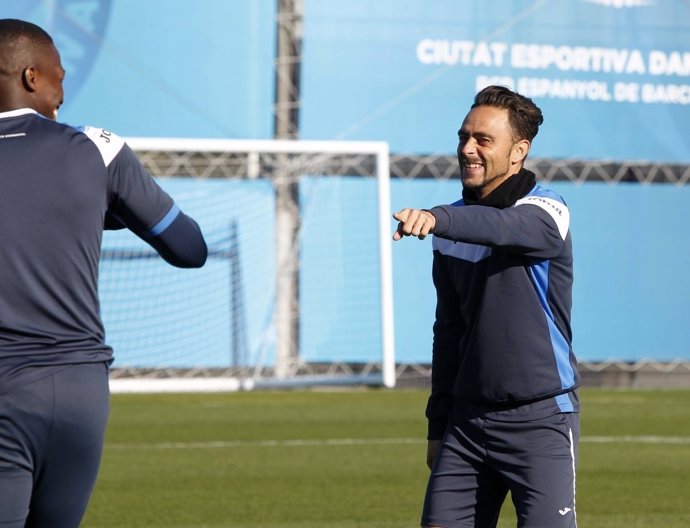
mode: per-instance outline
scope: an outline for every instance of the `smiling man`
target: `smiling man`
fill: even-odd
[[[503,502],[510,491],[520,527],[575,528],[575,469],[579,429],[578,372],[571,344],[572,252],[568,207],[559,195],[538,185],[534,174],[523,166],[543,118],[540,110],[531,100],[504,87],[490,86],[479,92],[460,129],[458,153],[463,188],[461,201],[424,210],[407,208],[392,215],[399,223],[393,238],[399,240],[406,236],[423,237],[433,233],[433,279],[437,295],[436,317],[433,329],[432,388],[426,411],[428,422],[427,462],[431,470],[422,516],[422,526],[438,528],[494,528]]]

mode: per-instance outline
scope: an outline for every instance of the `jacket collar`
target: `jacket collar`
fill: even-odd
[[[462,194],[465,205],[482,205],[502,209],[512,206],[519,199],[529,193],[536,183],[536,177],[534,173],[526,169],[522,168],[519,172],[511,176],[503,182],[487,196],[482,199],[478,198],[474,190],[470,189],[463,189]]]
[[[4,112],[0,112],[0,118],[6,118],[19,116],[29,114],[38,114],[35,110],[28,108],[21,108]]]

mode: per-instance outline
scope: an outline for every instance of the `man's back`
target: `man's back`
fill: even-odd
[[[64,69],[52,39],[41,27],[22,20],[0,18],[0,467],[0,525],[18,526],[78,528],[97,476],[109,406],[108,366],[113,355],[104,341],[104,333],[99,314],[98,267],[103,228],[128,228],[152,246],[171,265],[184,268],[202,267],[209,252],[198,224],[182,212],[169,195],[158,186],[122,139],[104,130],[91,127],[77,129],[54,122],[63,99]]]
[[[108,196],[106,167],[97,147],[86,135],[68,126],[56,123],[33,113],[19,111],[0,115],[21,114],[0,119],[0,157],[3,161],[0,182],[0,292],[0,355],[5,357],[17,354],[38,354],[58,344],[91,352],[110,352],[103,343],[103,329],[99,316],[97,281],[101,237]]]
[[[0,321],[0,392],[31,381],[38,375],[37,365],[52,371],[71,364],[111,362],[112,350],[105,342],[98,297],[98,268],[104,223],[113,219],[118,227],[126,226],[153,245],[173,265],[184,267],[200,265],[205,260],[206,248],[196,224],[182,213],[169,196],[158,187],[122,139],[104,130],[90,127],[78,129],[47,119],[28,109],[0,113],[0,157],[3,161],[0,178]]]

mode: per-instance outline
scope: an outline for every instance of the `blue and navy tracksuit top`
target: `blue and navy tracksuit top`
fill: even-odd
[[[106,343],[98,295],[98,270],[103,228],[128,228],[153,246],[166,261],[177,267],[197,267],[203,265],[207,255],[206,243],[196,222],[182,212],[170,196],[157,185],[121,137],[99,128],[69,126],[45,118],[29,108],[0,113],[0,314],[0,393],[72,364],[111,362],[112,350]]]
[[[437,294],[436,315],[433,332],[432,389],[427,408],[430,440],[441,438],[453,405],[476,405],[499,409],[543,402],[555,412],[570,412],[579,410],[574,390],[580,382],[571,343],[572,339],[570,321],[573,260],[568,207],[559,195],[536,184],[535,175],[524,169],[507,180],[483,201],[467,199],[472,195],[464,191],[465,198],[451,205],[438,206],[430,210],[436,219],[433,242],[433,279]]]

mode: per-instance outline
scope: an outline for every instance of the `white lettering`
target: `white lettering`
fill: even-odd
[[[614,100],[618,102],[639,102],[640,96],[640,86],[636,83],[632,83],[616,82],[614,85]]]
[[[539,207],[548,213],[554,221],[559,231],[561,238],[565,239],[569,228],[570,216],[568,208],[563,204],[551,198],[547,198],[538,196],[529,195],[516,201],[514,207],[529,205],[533,205]]]
[[[651,51],[649,54],[649,73],[652,75],[661,75],[665,73],[666,56],[663,52],[659,51]]]
[[[483,76],[481,75],[476,77],[475,84],[475,91],[477,92],[481,91],[485,87],[493,85],[504,86],[509,88],[514,91],[515,85],[514,81],[512,77],[502,76]]]
[[[669,76],[690,77],[690,51],[668,51],[652,50],[645,54],[638,49],[622,49],[578,46],[560,46],[548,44],[515,43],[511,45],[501,42],[475,42],[467,40],[421,39],[417,45],[416,54],[420,63],[430,65],[457,65],[479,67],[508,67],[518,70],[554,70],[566,72],[608,73],[613,74]]]
[[[599,72],[608,73],[645,73],[645,68],[641,53],[637,50],[577,47],[527,44],[514,44],[511,48],[511,67],[525,69],[544,69],[553,68],[563,71]]]
[[[677,104],[686,105],[690,104],[690,85],[660,84],[658,85],[646,83],[642,85],[642,101],[645,103]]]
[[[624,73],[633,74],[645,74],[646,72],[645,63],[641,53],[639,50],[632,50]]]
[[[464,65],[468,65],[470,63],[471,53],[474,48],[474,43],[470,41],[452,41],[453,49],[453,55],[455,59],[454,63],[459,62]]]
[[[661,51],[654,50],[649,53],[649,73],[653,75],[665,75],[690,76],[690,52],[681,53],[676,51],[667,54]]]
[[[501,67],[504,62],[504,57],[508,47],[505,43],[495,42],[490,43],[455,40],[443,40],[423,39],[418,42],[416,51],[417,58],[421,64],[440,64],[451,65]]]
[[[475,53],[473,54],[472,63],[473,66],[492,66],[493,62],[493,58],[489,46],[484,42],[479,42],[476,47]]]
[[[420,63],[425,64],[433,64],[433,41],[429,39],[424,39],[418,42],[416,52],[417,58]]]
[[[494,65],[498,67],[503,66],[504,57],[507,50],[507,44],[498,42],[494,42],[489,45],[494,57]]]
[[[608,91],[607,83],[598,81],[562,80],[558,79],[536,78],[531,78],[523,77],[518,79],[517,86],[517,91],[522,94],[528,97],[545,97],[561,99],[583,99],[597,101],[608,101],[612,100],[612,96]]]

